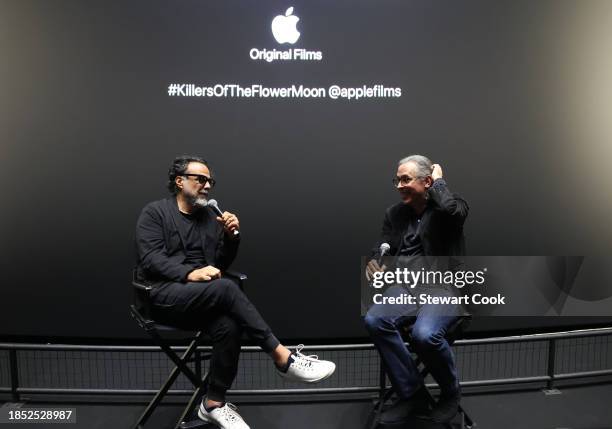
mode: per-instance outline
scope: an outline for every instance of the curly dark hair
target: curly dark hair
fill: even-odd
[[[207,161],[203,158],[198,156],[186,155],[182,155],[175,158],[173,162],[168,171],[168,182],[167,186],[169,191],[173,194],[177,194],[179,190],[176,186],[175,181],[176,177],[184,174],[185,173],[190,162],[196,162],[201,163],[205,165],[210,169]],[[212,170],[211,173],[212,176]]]

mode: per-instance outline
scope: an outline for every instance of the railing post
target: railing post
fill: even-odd
[[[547,382],[547,390],[554,390],[555,367],[556,345],[556,341],[554,338],[549,340],[548,353],[548,359],[547,374],[549,378]]]
[[[19,382],[19,378],[17,360],[17,351],[14,349],[9,349],[9,362],[10,370],[11,386],[12,402],[20,402],[20,397],[18,392]]]
[[[384,397],[386,390],[386,372],[384,363],[381,356],[380,358],[379,356],[380,361],[379,378],[379,400],[382,401]]]

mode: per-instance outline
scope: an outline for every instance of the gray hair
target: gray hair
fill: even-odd
[[[421,155],[411,155],[400,160],[397,166],[411,162],[416,165],[418,178],[423,178],[428,176],[432,174],[432,161],[426,157]]]

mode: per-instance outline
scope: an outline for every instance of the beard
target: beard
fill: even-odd
[[[194,195],[189,195],[188,197],[188,201],[190,205],[197,209],[203,208],[207,206],[208,202],[207,198],[205,196],[198,194]]]

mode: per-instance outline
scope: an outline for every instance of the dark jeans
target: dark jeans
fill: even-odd
[[[151,291],[152,317],[160,323],[186,329],[203,330],[210,335],[212,342],[212,352],[209,383],[207,397],[212,400],[224,402],[226,392],[230,387],[237,373],[241,335],[243,331],[266,352],[270,353],[280,344],[254,306],[233,280],[223,278],[207,282],[163,283]]]
[[[404,399],[408,398],[424,383],[416,365],[401,336],[400,329],[404,326],[414,323],[411,338],[411,346],[429,370],[444,395],[452,395],[459,392],[459,386],[453,353],[445,337],[447,331],[458,319],[462,315],[461,306],[441,304],[412,305],[408,304],[374,304],[365,316],[366,327],[380,354],[394,388],[399,397]],[[394,285],[385,291],[384,296],[400,296],[408,290]],[[429,295],[451,296],[450,292],[444,290],[430,291]]]

